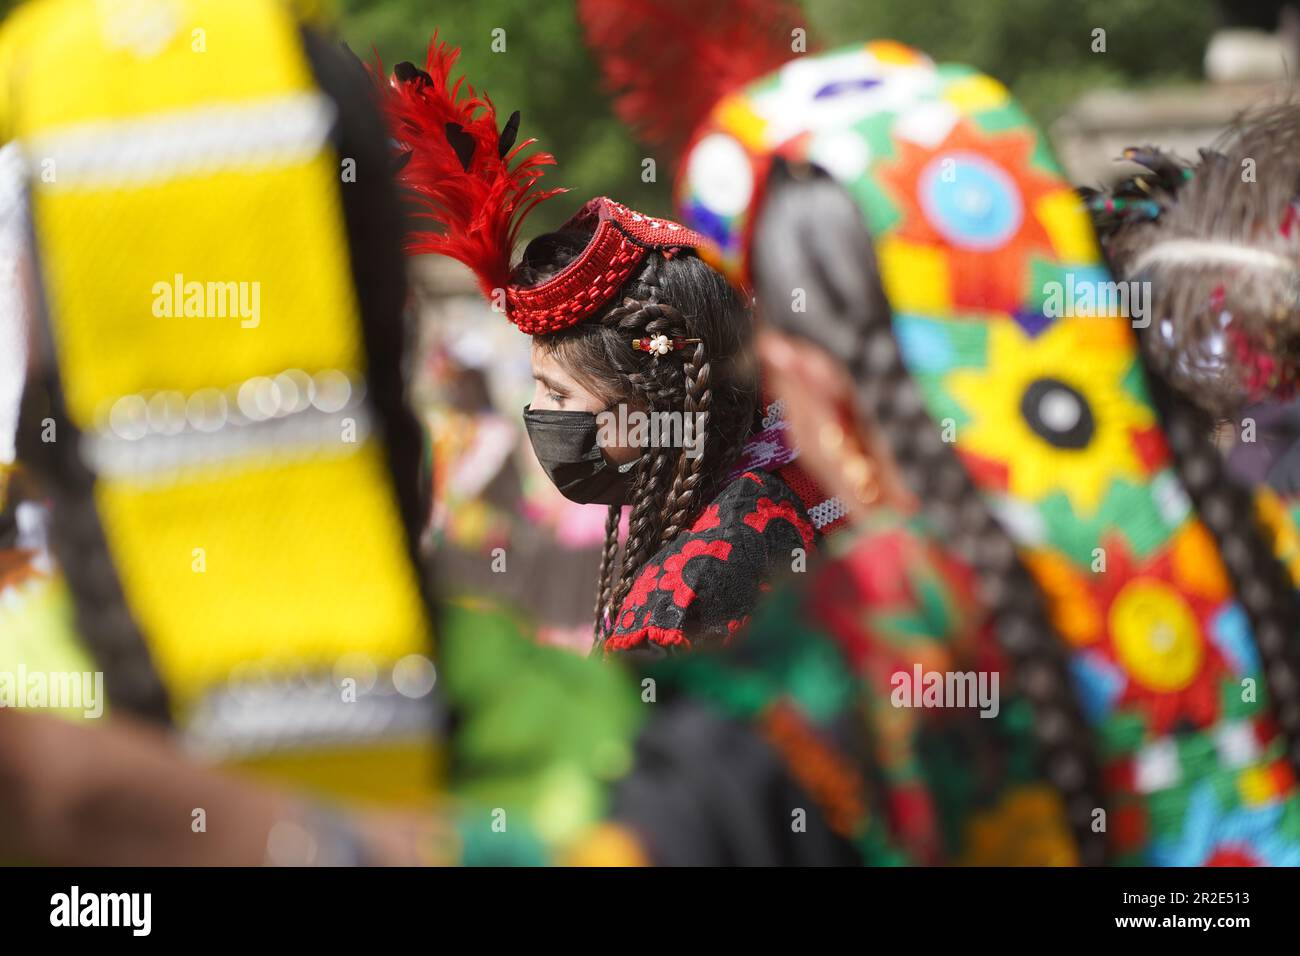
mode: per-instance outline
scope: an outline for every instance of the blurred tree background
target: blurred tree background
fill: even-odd
[[[663,214],[669,210],[672,169],[660,162],[655,183],[641,182],[641,161],[647,154],[614,116],[602,92],[598,69],[585,49],[572,0],[339,0],[342,35],[357,55],[373,63],[376,48],[387,70],[402,59],[424,66],[428,42],[436,28],[442,39],[463,50],[457,65],[478,91],[490,94],[501,122],[514,110],[521,110],[520,140],[536,137],[539,149],[555,154],[559,165],[547,171],[546,183],[573,187],[574,195],[543,204],[529,220],[528,235],[556,227],[576,208],[576,199],[606,194]],[[504,52],[493,52],[493,30],[504,30]]]
[[[885,36],[917,46],[941,61],[967,62],[1005,81],[1039,122],[1051,123],[1082,90],[1104,86],[1137,86],[1197,81],[1208,37],[1221,20],[1216,5],[1206,0],[827,0],[803,0],[810,39],[824,49]],[[461,63],[474,84],[490,93],[502,116],[517,108],[523,113],[522,135],[536,137],[561,163],[547,178],[574,188],[575,198],[607,193],[661,215],[670,211],[671,162],[657,160],[657,183],[642,183],[642,160],[652,154],[635,142],[612,114],[596,66],[584,46],[572,3],[567,0],[482,0],[448,3],[425,0],[338,0],[344,39],[365,59],[377,49],[387,67],[406,58],[422,65],[427,41],[436,27],[449,42],[462,47]],[[573,208],[573,203],[561,198],[541,207],[530,223],[529,233],[557,225]],[[1105,53],[1092,52],[1094,29],[1105,29]],[[505,30],[505,52],[492,52],[493,29]]]

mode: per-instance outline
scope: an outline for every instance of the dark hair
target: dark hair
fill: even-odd
[[[616,582],[620,506],[609,507],[597,592],[595,635],[602,638],[606,613],[616,614],[638,571],[661,547],[689,525],[720,488],[751,430],[757,406],[757,382],[752,357],[752,328],[746,307],[726,279],[691,252],[670,256],[652,252],[603,311],[569,329],[535,337],[535,341],[581,383],[611,405],[622,403],[643,408],[647,412],[682,411],[703,425],[700,455],[688,457],[684,448],[648,448],[635,466],[630,497],[629,534]],[[530,242],[511,279],[519,285],[534,286],[556,274],[580,255],[591,237],[590,231],[566,230],[541,236]],[[658,358],[631,346],[634,339],[656,334],[701,339],[700,343]]]
[[[1300,110],[1295,103],[1285,103],[1242,113],[1212,148],[1201,150],[1194,166],[1155,147],[1129,148],[1123,155],[1143,169],[1105,191],[1082,189],[1115,278],[1145,284],[1150,290],[1143,346],[1149,365],[1187,398],[1217,418],[1233,418],[1255,398],[1250,355],[1265,357],[1293,381],[1300,363],[1300,313],[1296,298],[1296,277],[1300,270],[1300,240],[1292,223],[1300,190]],[[1227,251],[1254,253],[1253,259],[1223,258]],[[1227,334],[1233,347],[1225,355],[1221,342]]]

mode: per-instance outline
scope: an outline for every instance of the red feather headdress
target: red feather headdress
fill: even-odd
[[[795,57],[793,31],[803,25],[798,5],[782,0],[578,0],[578,13],[588,44],[601,67],[619,117],[648,144],[666,149],[673,157],[680,157],[694,130],[723,96],[774,70]]]
[[[536,140],[529,139],[515,145],[520,116],[516,111],[499,132],[494,105],[486,95],[479,97],[462,76],[452,83],[449,75],[461,51],[439,42],[436,32],[430,43],[424,71],[407,62],[398,64],[388,82],[380,81],[384,106],[401,165],[397,181],[413,193],[421,209],[417,216],[437,223],[441,229],[411,233],[406,248],[412,254],[437,253],[457,259],[475,272],[485,296],[509,285],[510,258],[523,219],[536,205],[566,189],[534,190],[545,166],[555,165],[555,157],[545,152],[519,158]]]
[[[590,228],[593,235],[582,255],[540,286],[520,286],[510,282],[511,256],[523,219],[536,205],[566,189],[534,189],[546,166],[556,164],[553,156],[543,152],[519,158],[536,140],[514,144],[520,120],[516,111],[499,132],[494,107],[487,95],[479,97],[463,77],[452,83],[449,77],[460,51],[438,43],[435,32],[423,71],[406,62],[396,65],[392,78],[383,81],[382,65],[372,72],[379,85],[399,164],[398,182],[414,194],[420,208],[419,217],[435,222],[440,228],[413,232],[405,246],[410,254],[434,253],[450,256],[475,271],[483,293],[491,300],[503,289],[507,315],[524,333],[544,334],[577,324],[607,303],[649,252],[698,247],[703,238],[679,224],[646,216],[603,197],[590,201],[566,224],[573,228]]]

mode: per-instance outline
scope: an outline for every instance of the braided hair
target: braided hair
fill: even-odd
[[[648,447],[633,468],[630,496],[629,533],[619,562],[620,505],[609,506],[597,591],[594,632],[598,641],[604,636],[606,620],[616,614],[640,570],[660,548],[688,527],[720,489],[754,425],[758,400],[752,353],[752,331],[745,305],[724,278],[691,252],[670,256],[650,254],[605,309],[574,327],[534,338],[536,343],[610,407],[621,403],[651,414],[667,412],[682,413],[688,427],[694,427],[697,454],[688,455],[686,447]],[[537,237],[528,246],[511,280],[526,287],[543,283],[579,256],[590,239],[590,232],[570,229]],[[700,339],[698,343],[660,357],[633,348],[633,340],[662,334],[672,338]]]

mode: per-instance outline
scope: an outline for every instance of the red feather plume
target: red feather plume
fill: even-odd
[[[408,64],[399,64],[392,77],[385,81],[381,62],[371,72],[378,86],[399,160],[398,182],[412,192],[420,209],[417,217],[433,221],[440,228],[413,232],[405,244],[410,254],[434,253],[448,256],[473,269],[486,296],[508,285],[512,253],[523,219],[538,204],[566,189],[534,189],[545,168],[556,163],[552,154],[539,153],[519,158],[537,140],[531,139],[513,145],[519,114],[512,115],[504,130],[498,130],[495,109],[489,97],[478,95],[462,76],[451,82],[450,74],[461,52],[439,41],[436,31],[429,47],[424,72]]]
[[[784,0],[578,0],[578,14],[590,48],[600,65],[619,117],[648,144],[667,149],[674,157],[680,156],[695,129],[722,96],[770,72],[793,58],[792,30],[803,25],[798,6]]]

